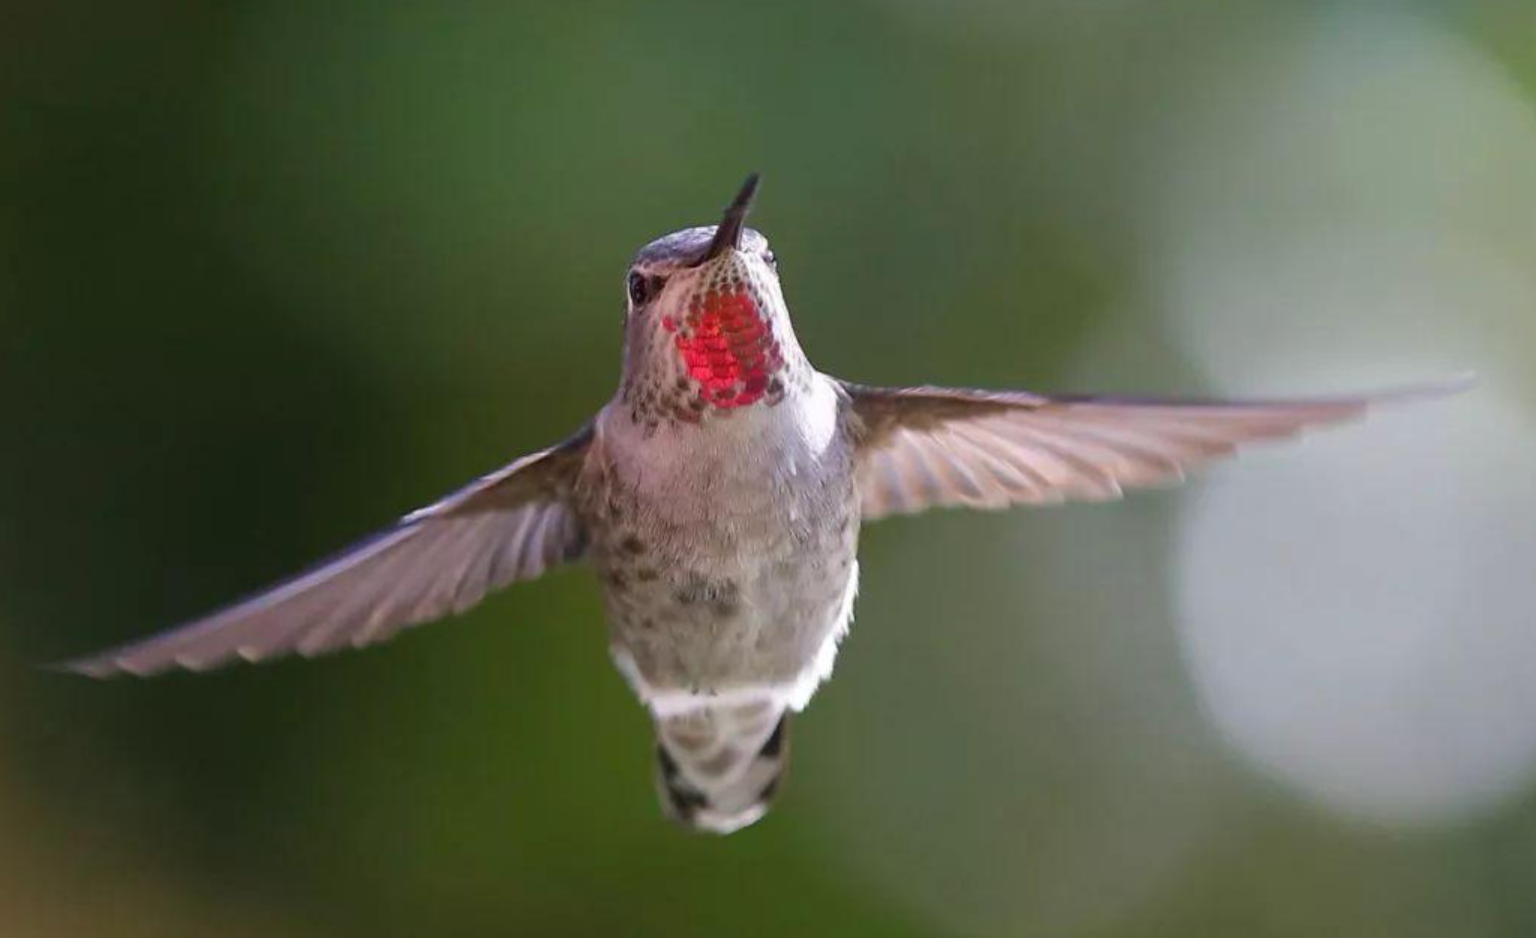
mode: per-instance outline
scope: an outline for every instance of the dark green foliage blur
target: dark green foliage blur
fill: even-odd
[[[608,662],[598,593],[580,568],[498,595],[471,614],[360,654],[193,676],[91,683],[33,667],[175,623],[257,587],[509,459],[562,437],[604,402],[617,380],[624,265],[635,247],[670,229],[709,222],[749,169],[765,173],[755,224],[772,239],[803,345],[820,368],[860,381],[1200,394],[1211,384],[1151,289],[1155,206],[1192,109],[1263,107],[1225,96],[1228,75],[1329,24],[1329,4],[866,0],[850,3],[137,3],[0,1],[0,936],[810,935],[1519,935],[1536,933],[1536,802],[1527,791],[1452,823],[1400,827],[1334,815],[1232,755],[1191,688],[1174,632],[1173,557],[1180,496],[1161,492],[1111,506],[895,521],[867,531],[860,614],[834,680],[794,727],[795,757],[785,795],[764,823],[726,840],[685,836],[661,819],[651,786],[649,722]],[[1513,4],[1417,2],[1400,16],[1506,72],[1515,96],[1536,94],[1536,18]]]

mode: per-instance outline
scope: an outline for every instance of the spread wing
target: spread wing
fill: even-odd
[[[61,664],[63,669],[98,678],[124,672],[143,676],[176,667],[202,671],[238,659],[255,662],[294,652],[306,656],[383,641],[404,628],[468,609],[496,588],[536,577],[554,565],[578,558],[585,549],[585,533],[566,502],[592,434],[589,427],[560,445],[522,458],[430,506],[407,515],[396,524],[289,579],[207,617],[133,643]]]
[[[1120,496],[1123,488],[1181,481],[1187,470],[1231,453],[1242,444],[1291,436],[1303,430],[1353,419],[1375,403],[1462,389],[1465,383],[1379,395],[1291,401],[1208,402],[1043,396],[1020,392],[923,387],[892,389],[845,385],[857,418],[860,445],[858,468],[863,517],[867,520],[940,506],[998,508],[1013,504],[1055,503],[1070,499],[1104,500]]]

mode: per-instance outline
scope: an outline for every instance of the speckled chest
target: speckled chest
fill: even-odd
[[[788,395],[783,402],[739,411],[726,420],[657,429],[635,424],[621,406],[608,409],[599,422],[599,447],[580,488],[579,508],[591,534],[590,558],[603,583],[615,658],[643,697],[674,692],[704,695],[793,684],[813,665],[830,638],[844,626],[854,576],[858,526],[851,443],[845,431],[841,398],[817,375],[806,393]]]

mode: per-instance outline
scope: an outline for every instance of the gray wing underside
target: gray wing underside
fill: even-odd
[[[98,678],[121,673],[147,675],[178,667],[199,672],[236,660],[262,661],[293,653],[310,656],[382,642],[407,627],[465,611],[496,589],[538,576],[548,569],[581,556],[586,536],[565,499],[590,436],[586,431],[558,446],[527,456],[297,575],[209,616],[136,642],[63,663],[63,669]]]
[[[864,519],[869,520],[942,506],[986,508],[1119,498],[1124,488],[1175,483],[1190,470],[1232,453],[1245,444],[1291,437],[1301,431],[1351,420],[1375,404],[1460,390],[1469,384],[1464,380],[1435,387],[1360,396],[1288,401],[1208,402],[1041,396],[1027,393],[927,387],[893,389],[846,385],[861,429],[858,475]]]

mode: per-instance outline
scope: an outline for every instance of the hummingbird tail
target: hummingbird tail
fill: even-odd
[[[763,816],[774,798],[787,763],[787,711],[781,702],[765,698],[753,702],[724,705],[709,705],[657,719],[657,787],[664,812],[675,821],[693,830],[727,834],[753,823]]]

